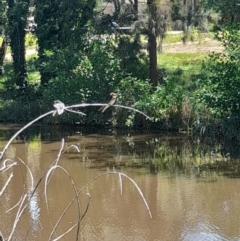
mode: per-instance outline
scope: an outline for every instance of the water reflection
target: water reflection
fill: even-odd
[[[40,164],[41,160],[41,153],[42,149],[41,140],[41,135],[39,134],[40,135],[35,135],[31,136],[26,144],[26,163],[30,169],[32,173],[33,177],[36,177],[39,171]],[[31,226],[34,231],[36,231],[39,229],[40,211],[40,200],[39,193],[38,191],[34,192],[33,197],[32,194],[34,190],[33,189],[29,189],[28,198],[29,196],[29,205],[28,207],[31,219]],[[32,182],[31,177],[32,176],[28,175],[26,177],[26,183],[30,184]],[[34,185],[35,184],[33,179],[33,187]]]
[[[81,221],[80,232],[80,240],[161,240],[165,241],[184,240],[240,240],[240,230],[238,223],[240,212],[240,203],[239,160],[236,155],[232,156],[229,148],[210,141],[190,140],[187,136],[181,135],[145,134],[134,134],[124,133],[120,135],[110,135],[100,131],[91,131],[78,130],[66,132],[59,130],[56,137],[50,131],[40,134],[41,128],[37,127],[17,138],[6,152],[6,158],[18,161],[19,166],[0,174],[0,187],[3,187],[12,171],[15,175],[0,198],[0,228],[5,238],[9,236],[18,210],[18,206],[7,213],[5,212],[11,208],[19,201],[23,193],[27,193],[30,200],[26,201],[27,208],[22,215],[13,236],[13,240],[49,240],[55,225],[57,229],[53,233],[54,239],[75,225],[78,219],[78,203],[76,198],[65,213],[67,207],[75,195],[74,184],[79,192],[84,187],[80,194],[81,216],[88,206],[87,216]],[[62,137],[65,137],[65,151],[61,156],[58,163],[65,171],[56,168],[47,187],[47,205],[44,195],[44,181],[40,183],[33,196],[31,186],[32,179],[28,169],[20,162],[19,158],[27,164],[34,177],[34,187],[42,177],[56,159],[59,153]],[[86,186],[87,182],[97,176],[114,170],[122,172],[134,179],[141,189],[154,217],[151,219],[142,199],[134,185],[125,178],[122,178],[123,195],[121,189],[119,175],[103,175],[90,184]],[[71,232],[67,233],[61,240],[76,240],[77,228],[73,228]],[[74,148],[66,148],[74,144],[81,150],[79,154]],[[0,145],[2,148],[6,142],[2,141]],[[88,192],[91,196],[89,208],[89,199]]]
[[[203,219],[203,221],[196,224],[196,226],[192,227],[187,227],[184,231],[183,229],[182,240],[187,241],[194,241],[192,240],[201,241],[226,241],[230,240],[226,238],[219,234],[219,228],[214,226],[209,223],[205,223]]]

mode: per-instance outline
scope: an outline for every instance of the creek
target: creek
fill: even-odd
[[[233,241],[240,240],[240,227],[239,223],[240,209],[240,190],[239,149],[237,144],[224,144],[212,140],[192,138],[184,134],[172,134],[133,132],[125,132],[117,130],[106,130],[85,128],[33,126],[16,138],[11,144],[4,155],[1,166],[4,160],[9,159],[8,164],[15,162],[18,164],[5,171],[0,172],[0,197],[0,229],[6,241],[14,226],[14,222],[20,206],[22,211],[13,233],[12,240],[54,240],[65,232],[65,235],[59,240],[77,240],[77,234],[79,230],[79,240],[94,241],[119,241],[123,240],[134,241],[196,241],[200,240],[219,241]],[[0,146],[2,150],[12,135],[18,130],[19,126],[2,126],[0,132]],[[56,160],[58,167],[47,173],[50,169]],[[140,194],[136,186],[140,188],[144,198]],[[20,204],[25,194],[27,199]],[[83,216],[78,230],[77,225]],[[144,201],[149,205],[150,213]],[[33,178],[33,184],[30,172],[30,168]],[[78,202],[75,197],[78,192]],[[12,172],[13,177],[9,180]],[[60,156],[61,147],[63,151]]]

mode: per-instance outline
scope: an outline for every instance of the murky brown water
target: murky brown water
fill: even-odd
[[[79,240],[96,241],[128,240],[133,241],[169,241],[182,240],[187,241],[204,240],[240,240],[240,183],[238,167],[238,160],[232,160],[228,154],[222,156],[223,152],[222,146],[202,144],[198,141],[193,142],[183,136],[169,136],[153,134],[144,135],[86,134],[77,133],[65,138],[64,152],[61,156],[58,163],[59,167],[53,172],[46,189],[44,189],[45,173],[56,159],[61,147],[61,139],[57,141],[44,138],[40,135],[36,135],[14,141],[7,151],[4,157],[18,162],[19,165],[0,173],[0,192],[4,187],[10,175],[15,174],[0,197],[0,230],[7,241],[10,235],[19,209],[19,205],[12,209],[26,193],[28,197],[21,207],[27,206],[17,223],[12,236],[12,240],[54,240],[77,223],[79,219],[78,206],[81,206],[81,216],[85,211],[89,202],[89,206],[86,215],[80,223]],[[142,191],[150,208],[152,214],[151,218],[142,198],[133,183],[122,175],[122,196],[119,175],[111,172],[123,172],[134,180]],[[27,169],[21,162],[19,158],[25,162],[32,172],[34,179],[34,188],[42,177],[42,180],[32,198],[28,201],[31,194],[31,177]],[[76,240],[77,226],[59,240]],[[67,211],[64,211],[75,195],[75,191],[79,193],[79,204],[75,199]],[[76,145],[82,150],[78,153],[71,145]],[[1,150],[7,141],[0,141]],[[99,175],[99,177],[88,185],[85,184]],[[47,194],[47,198],[43,195],[45,190]],[[57,229],[52,228],[57,224]],[[76,188],[72,185],[73,181]]]

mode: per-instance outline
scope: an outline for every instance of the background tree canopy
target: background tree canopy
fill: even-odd
[[[38,67],[41,74],[41,84],[45,84],[52,78],[62,75],[69,75],[78,63],[79,51],[84,48],[85,34],[87,31],[87,23],[93,18],[93,10],[96,3],[96,0],[74,1],[60,1],[44,0],[44,1],[35,1],[35,19],[37,26],[36,35],[38,40],[39,54]]]
[[[52,0],[34,1],[23,0],[16,2],[12,0],[1,1],[0,11],[1,13],[0,22],[2,34],[9,41],[14,62],[4,65],[8,71],[1,78],[2,87],[1,92],[2,107],[0,116],[0,120],[18,122],[24,122],[49,109],[55,99],[59,99],[67,104],[83,102],[107,102],[110,91],[118,92],[118,103],[138,108],[152,117],[152,122],[147,121],[136,115],[116,109],[110,109],[102,116],[94,109],[89,108],[85,110],[89,116],[84,120],[70,114],[53,120],[59,123],[104,125],[109,122],[117,126],[132,125],[136,127],[147,126],[159,129],[172,130],[185,129],[198,131],[214,125],[224,127],[226,119],[231,120],[239,118],[238,104],[240,100],[239,93],[239,24],[237,24],[239,12],[239,0],[231,1],[195,0],[177,1],[179,0],[159,1],[155,0],[142,4],[138,1],[121,1],[117,0],[105,2],[91,0],[79,1]],[[211,37],[210,28],[215,32],[215,38],[225,47],[221,52],[212,54],[197,67],[191,62],[192,69],[186,64],[182,67],[175,66],[175,62],[179,57],[179,53],[167,54],[157,52],[157,42],[160,35],[160,45],[172,38],[170,45],[175,45],[175,35],[169,37],[167,31],[178,26],[183,32],[178,40],[183,42],[199,40],[199,47],[205,35]],[[37,54],[26,62],[25,49],[31,41],[36,44]],[[35,33],[28,33],[28,16],[34,17],[37,26]],[[173,58],[170,67],[161,64],[171,55]],[[210,13],[217,15],[217,20],[213,22],[208,22]],[[187,63],[189,55],[183,55],[182,62]],[[111,5],[115,12],[106,7]],[[202,60],[197,53],[198,63]],[[208,23],[207,27],[203,27],[202,23]],[[12,109],[15,109],[14,114],[10,115]],[[30,7],[35,11],[29,11]]]

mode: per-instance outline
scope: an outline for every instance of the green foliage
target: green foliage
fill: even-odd
[[[207,11],[204,10],[202,4],[198,1],[194,1],[184,0],[186,1],[178,0],[170,0],[171,15],[172,21],[181,21],[182,23],[182,28],[185,35],[192,27],[202,31],[206,31],[208,29],[207,26]],[[180,27],[179,25],[178,28]]]
[[[204,9],[212,9],[221,14],[222,16],[222,21],[225,22],[235,22],[239,16],[240,10],[240,1],[238,0],[231,1],[227,0],[200,0],[201,4],[206,8]]]
[[[42,1],[36,1],[36,5],[35,20],[37,24],[36,34],[38,39],[39,52],[38,67],[41,74],[41,83],[44,84],[53,78],[57,78],[64,72],[66,76],[67,73],[75,68],[78,64],[78,59],[84,47],[85,38],[85,34],[87,30],[87,24],[93,15],[93,9],[95,5],[95,0],[71,1],[71,2],[63,0],[59,1],[47,0]]]
[[[182,9],[181,2],[180,0],[170,0],[171,6],[171,19],[174,21],[181,19],[182,19],[181,13]]]
[[[36,35],[32,34],[26,34],[25,41],[25,45],[27,49],[32,48],[36,48],[37,46],[36,47],[37,43],[37,40]]]
[[[165,78],[165,83],[157,86],[156,90],[153,93],[152,86],[149,81],[131,78],[126,78],[121,81],[120,86],[121,99],[124,104],[129,106],[134,105],[132,106],[142,111],[151,117],[152,117],[152,121],[158,122],[158,124],[161,124],[161,128],[169,128],[174,129],[177,127],[176,122],[178,122],[178,127],[180,122],[182,106],[184,95],[188,93],[181,84],[181,83],[177,81],[177,77],[172,76],[172,77]],[[138,123],[139,119],[134,118],[132,113],[127,120],[126,124],[130,126],[134,124],[137,126],[143,123]]]
[[[42,112],[41,106],[39,102],[40,101],[30,101],[32,102],[20,100],[22,99],[21,98],[18,98],[14,99],[10,99],[6,101],[3,103],[0,102],[1,109],[0,116],[0,122],[7,123],[26,123],[34,119],[39,116]]]
[[[240,36],[239,25],[231,26],[232,27],[227,26],[224,30],[217,32],[217,37],[225,46],[226,50],[222,53],[214,53],[210,55],[208,60],[204,63],[202,68],[203,72],[203,77],[199,81],[202,87],[200,93],[202,100],[207,107],[211,108],[215,116],[223,118],[223,117],[239,115],[240,91],[240,55],[239,42]]]
[[[118,51],[121,59],[121,69],[125,72],[139,79],[147,79],[148,77],[148,66],[149,62],[145,53],[141,52],[142,48],[141,42],[139,33],[134,35],[135,36],[120,36],[119,38],[118,45],[116,51]]]
[[[172,77],[169,77],[165,79],[165,84],[163,85],[159,85],[157,89],[151,98],[153,116],[156,116],[157,119],[166,118],[167,118],[171,115],[180,111],[182,103],[184,90],[183,92],[183,86],[176,82],[176,79]]]
[[[8,7],[7,8],[8,28],[7,35],[9,36],[10,40],[10,45],[12,53],[13,59],[13,65],[15,76],[16,85],[20,87],[23,91],[27,85],[27,81],[26,79],[27,75],[25,55],[25,31],[27,20],[27,16],[29,8],[29,0],[23,0],[15,2],[14,0],[7,0]]]
[[[62,101],[66,104],[82,103],[86,102],[91,103],[105,103],[108,99],[109,93],[117,90],[117,86],[123,75],[123,73],[120,68],[120,61],[111,40],[104,43],[101,39],[98,40],[90,41],[89,46],[82,55],[77,66],[73,70],[66,73],[63,70],[62,74],[55,78],[50,80],[47,86],[43,91],[43,96],[45,101],[52,104],[54,100],[58,99]],[[84,123],[88,122],[92,124],[99,124],[99,113],[95,110],[95,114],[91,113],[92,109],[87,107],[88,118],[80,121],[80,122]],[[71,117],[73,122],[79,122],[79,116],[73,115]],[[63,117],[62,121],[68,121]],[[69,119],[69,116],[65,117]]]
[[[6,30],[7,24],[7,2],[4,0],[0,0],[0,34],[1,34]]]

